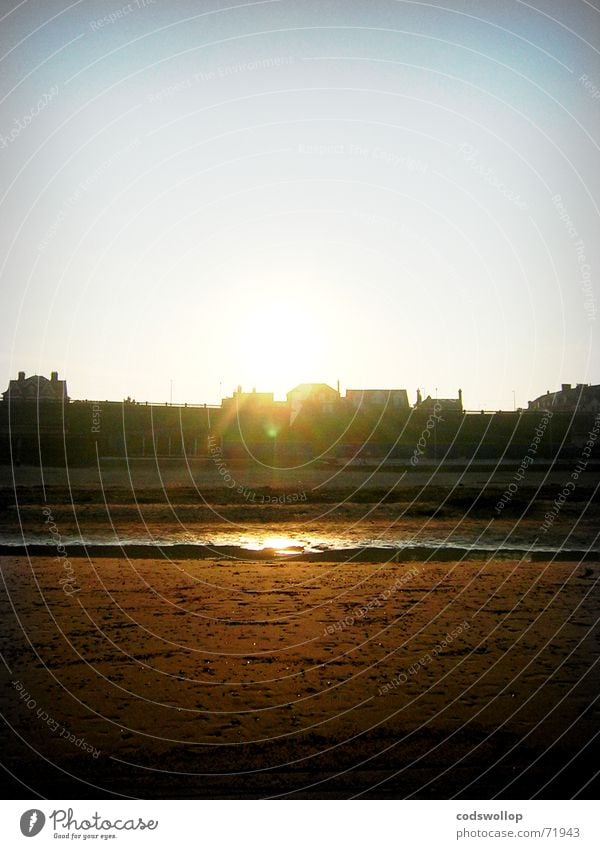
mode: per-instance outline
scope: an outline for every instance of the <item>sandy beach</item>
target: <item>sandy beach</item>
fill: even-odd
[[[71,582],[65,582],[65,564],[55,557],[4,557],[0,623],[5,662],[3,708],[11,729],[4,757],[12,796],[193,798],[324,797],[467,798],[593,795],[594,737],[598,727],[598,633],[593,630],[598,608],[599,563],[502,561],[491,558],[475,562],[331,563],[273,561],[73,558]]]

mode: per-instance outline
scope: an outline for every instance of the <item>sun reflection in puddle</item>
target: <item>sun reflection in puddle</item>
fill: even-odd
[[[252,550],[272,550],[279,555],[289,555],[304,551],[305,546],[294,539],[290,537],[284,536],[269,535],[269,536],[255,538],[243,546]]]

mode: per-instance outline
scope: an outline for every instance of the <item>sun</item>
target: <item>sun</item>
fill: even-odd
[[[293,539],[283,536],[266,536],[262,542],[262,547],[266,549],[273,549],[279,552],[284,552],[297,544]]]
[[[330,333],[326,332],[326,315],[324,309],[315,304],[312,298],[302,293],[292,295],[280,292],[264,294],[254,300],[244,302],[236,311],[236,328],[233,341],[241,371],[239,382],[251,386],[256,386],[263,391],[273,391],[277,398],[284,399],[287,392],[299,383],[317,379],[322,376],[328,357],[327,349],[330,344]]]
[[[273,345],[282,344],[302,335],[311,324],[313,318],[304,304],[288,299],[280,299],[276,301],[259,302],[252,316],[252,323],[261,337]]]
[[[257,536],[247,543],[246,548],[256,551],[271,550],[280,555],[294,554],[305,547],[293,538],[281,535],[268,535],[263,537]]]

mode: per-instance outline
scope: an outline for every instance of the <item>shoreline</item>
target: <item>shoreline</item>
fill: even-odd
[[[77,559],[102,558],[152,559],[162,555],[171,559],[194,560],[219,558],[228,558],[238,563],[245,561],[257,561],[270,562],[284,560],[289,563],[347,562],[386,563],[419,562],[478,561],[492,559],[505,561],[517,558],[521,561],[536,562],[554,561],[569,562],[600,562],[600,550],[553,548],[514,547],[464,547],[446,543],[435,546],[378,547],[372,546],[316,550],[286,551],[269,548],[255,550],[241,546],[186,543],[132,543],[112,544],[61,544],[61,556]],[[0,557],[52,557],[55,546],[51,543],[11,545],[0,544]]]

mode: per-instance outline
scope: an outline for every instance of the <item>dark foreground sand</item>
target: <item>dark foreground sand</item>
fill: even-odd
[[[65,565],[56,558],[1,558],[4,583],[0,600],[3,666],[2,705],[8,728],[1,761],[10,772],[8,793],[21,798],[33,793],[52,798],[137,797],[371,797],[504,798],[595,796],[593,777],[598,768],[598,633],[596,629],[600,564],[511,562],[413,563],[401,564],[202,561],[72,559],[71,595],[64,592]]]

